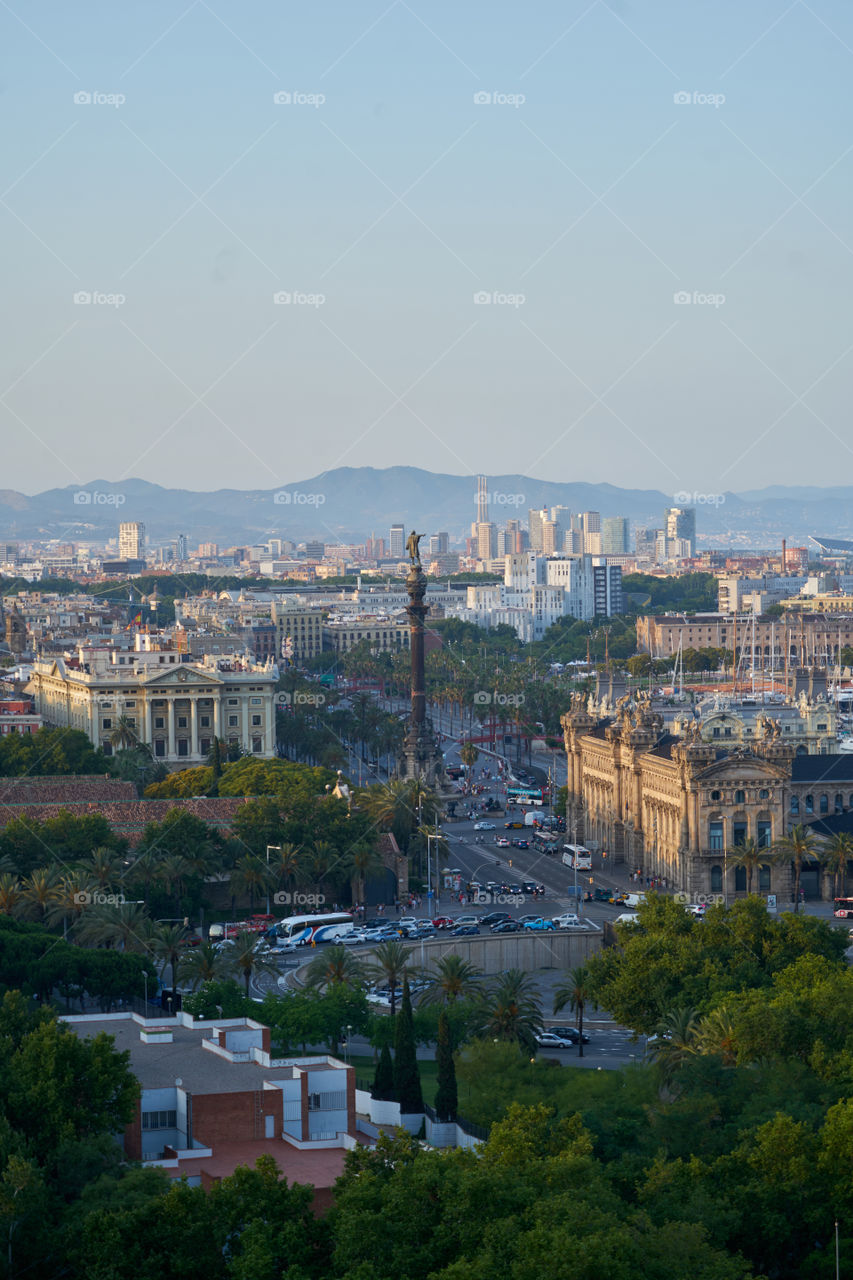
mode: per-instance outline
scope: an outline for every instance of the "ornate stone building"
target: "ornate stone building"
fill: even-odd
[[[822,813],[853,811],[853,756],[825,755],[798,756],[796,743],[783,738],[778,724],[765,715],[747,742],[713,736],[723,720],[675,722],[671,733],[649,699],[622,697],[610,715],[600,716],[596,704],[576,694],[571,709],[562,719],[568,763],[567,828],[573,839],[604,850],[612,859],[646,875],[665,877],[668,886],[695,895],[724,892],[731,896],[746,889],[746,870],[734,866],[733,851],[748,838],[768,849],[797,823]],[[791,899],[790,867],[767,863],[753,882],[753,890]],[[814,868],[807,868],[807,884],[818,894],[821,881]]]

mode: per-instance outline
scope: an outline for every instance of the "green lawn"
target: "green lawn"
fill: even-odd
[[[423,1095],[426,1103],[433,1105],[437,1086],[437,1063],[433,1060],[424,1060],[419,1059],[418,1064]],[[375,1071],[375,1063],[372,1055],[349,1055],[349,1063],[355,1067],[357,1077],[361,1080],[372,1082]]]

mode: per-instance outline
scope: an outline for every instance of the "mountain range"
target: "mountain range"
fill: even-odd
[[[400,522],[428,533],[446,530],[453,536],[467,534],[476,515],[476,479],[396,465],[387,469],[342,467],[276,489],[197,491],[166,487],[138,479],[118,481],[95,480],[81,487],[52,488],[31,496],[12,490],[0,490],[0,538],[87,542],[116,536],[120,520],[144,521],[149,542],[156,544],[186,533],[192,547],[201,540],[227,545],[261,542],[270,537],[362,542],[369,534],[387,538],[390,524]],[[580,482],[545,481],[516,474],[488,477],[490,519],[500,525],[515,517],[526,524],[528,508],[563,506],[574,512],[597,509],[604,516],[627,516],[633,525],[661,526],[663,509],[671,504],[695,505],[699,545],[776,547],[785,536],[790,545],[805,544],[809,535],[850,537],[853,530],[853,487],[776,486],[740,493],[676,494]]]

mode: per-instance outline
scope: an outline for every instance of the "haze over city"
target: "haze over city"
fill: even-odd
[[[411,464],[458,475],[487,471],[701,493],[830,480],[848,459],[851,259],[847,232],[852,14],[841,2],[696,6],[668,3],[429,4],[225,5],[66,8],[52,0],[34,10],[3,8],[8,180],[0,212],[8,254],[3,372],[3,486],[31,494],[56,485],[135,477],[195,489],[271,487],[345,465]]]

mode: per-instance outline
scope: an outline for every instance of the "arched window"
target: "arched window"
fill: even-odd
[[[792,815],[799,815],[800,811],[800,803],[799,796],[793,793],[791,797],[790,810]]]
[[[739,804],[745,803],[745,790],[736,790],[734,794],[734,803]]]
[[[768,865],[764,864],[759,867],[758,886],[759,892],[769,892],[771,887],[771,870]]]
[[[813,795],[809,794],[805,798],[805,810],[806,814],[814,814],[814,799]]]
[[[740,866],[735,868],[735,892],[745,892],[747,885],[747,875],[745,867]]]
[[[713,866],[711,869],[711,892],[718,893],[722,892],[722,868],[718,866]]]
[[[819,811],[822,816],[829,813],[829,802],[828,795],[824,793],[820,795],[819,802]]]
[[[843,810],[843,795],[840,793],[836,793],[834,800],[834,809],[835,813],[841,813]]]

